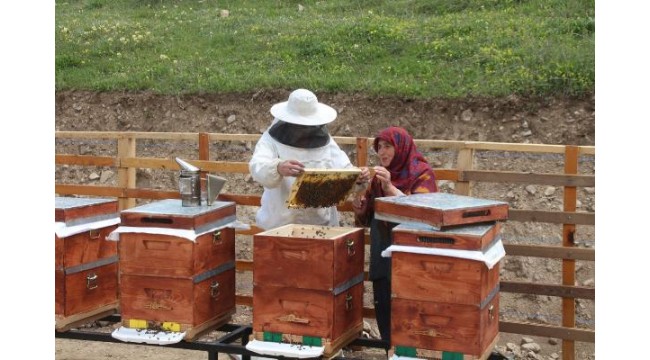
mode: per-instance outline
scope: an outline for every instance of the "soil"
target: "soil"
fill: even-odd
[[[416,139],[453,140],[595,146],[595,101],[593,96],[578,98],[526,98],[513,95],[505,98],[431,99],[426,100],[371,96],[362,94],[317,93],[319,100],[335,108],[339,115],[328,128],[334,136],[373,136],[382,128],[393,125],[405,127]],[[291,90],[262,90],[254,93],[163,96],[147,92],[100,93],[79,91],[57,92],[56,97],[56,131],[108,131],[197,132],[240,134],[261,134],[272,120],[269,110],[272,105],[287,99]],[[206,359],[206,352],[135,345],[56,339],[56,360],[87,359]],[[557,211],[562,209],[562,188],[538,185],[500,184],[480,183],[473,188],[473,196],[508,201],[511,208]],[[500,319],[554,325],[561,325],[561,300],[555,297],[501,293]],[[562,156],[477,152],[476,168],[481,169],[543,173],[562,173],[563,165]],[[501,262],[501,280],[561,284],[562,263],[558,260],[512,257]],[[562,340],[502,333],[496,348],[505,353],[514,353],[514,358],[552,359],[562,355]],[[562,244],[562,227],[557,225],[508,221],[503,228],[504,243]],[[115,185],[118,177],[111,169],[93,169],[57,165],[55,177],[57,183],[70,183]],[[116,144],[93,140],[57,140],[55,153],[112,156]],[[155,141],[138,142],[138,156],[165,158],[176,157],[196,158],[196,147],[157,145]],[[142,169],[137,171],[137,186],[165,190],[178,189],[176,172]],[[253,144],[246,144],[211,147],[213,160],[249,161]],[[232,173],[223,192],[261,194],[261,187],[246,176]],[[577,299],[576,326],[595,330],[595,301]],[[578,261],[576,267],[576,285],[595,286],[595,263]],[[454,167],[455,155],[442,151],[423,151],[434,168]],[[578,191],[578,211],[595,212],[595,188],[585,188]],[[579,226],[576,235],[576,246],[595,248],[594,226]],[[576,359],[595,359],[595,344],[576,342]],[[345,349],[345,356],[381,360],[385,355],[371,349],[356,351]],[[252,295],[250,274],[237,273],[237,293]],[[237,258],[252,259],[250,239],[241,238],[237,244]],[[239,305],[232,322],[239,324],[251,324],[251,310]],[[254,222],[254,208],[237,206],[238,220],[249,223]],[[580,160],[580,173],[595,175],[595,163],[593,157]],[[96,331],[111,331],[111,325],[98,322],[86,325]],[[523,351],[519,345],[529,341],[539,344],[539,351]],[[454,183],[439,180],[441,191],[454,192]],[[375,336],[376,328],[373,320],[367,319],[367,335]],[[367,284],[365,296],[366,305],[370,303],[371,289]],[[342,226],[352,224],[350,216],[343,215]],[[206,335],[206,340],[218,336],[213,332]]]

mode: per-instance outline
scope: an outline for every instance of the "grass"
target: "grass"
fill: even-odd
[[[498,96],[518,94],[575,96],[594,93],[595,79],[595,2],[591,0],[361,0],[296,1],[266,0],[74,0],[62,1],[56,0],[56,90],[79,89],[98,91],[145,90],[169,94],[216,92],[248,92],[261,89],[306,87],[316,91],[347,92],[427,98],[435,97]]]

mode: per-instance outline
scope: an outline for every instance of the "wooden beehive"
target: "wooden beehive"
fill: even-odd
[[[438,255],[434,252],[426,253],[394,251],[391,256],[392,273],[391,328],[391,345],[441,351],[456,352],[479,358],[490,352],[498,332],[499,286],[499,263],[489,268],[485,262],[456,256]],[[447,230],[441,230],[416,224],[400,224],[393,229],[393,237],[396,243],[416,247],[433,247],[438,251],[455,250],[456,254],[469,253],[468,248],[489,251],[500,240],[498,223],[462,226]]]
[[[123,326],[134,328],[167,329],[186,332],[185,339],[192,340],[203,332],[227,322],[235,311],[235,230],[226,226],[236,219],[235,203],[217,201],[208,206],[183,207],[181,200],[164,200],[126,210],[121,213],[122,225],[135,228],[121,233],[119,242],[121,307]],[[197,236],[192,241],[184,236],[189,231]]]
[[[118,204],[116,199],[96,198],[81,198],[55,197],[55,221],[60,224],[62,236],[55,235],[55,328],[59,331],[65,331],[77,325],[109,315],[118,311],[118,266],[117,243],[106,240],[107,235],[116,228],[119,221]],[[115,225],[105,225],[108,220],[109,224],[113,218]]]
[[[375,215],[377,219],[398,223],[418,223],[427,224],[440,229],[452,226],[507,220],[508,214],[508,204],[505,202],[452,194],[438,192],[436,193],[427,193],[398,196],[384,197],[375,199]]]
[[[317,338],[325,347],[325,354],[334,353],[357,337],[363,328],[363,316],[364,236],[362,228],[331,227],[291,224],[254,235],[253,304],[253,324],[254,338],[264,341],[264,334],[276,333],[299,343],[305,337]]]
[[[498,333],[498,320],[499,298],[498,293],[479,304],[469,305],[450,303],[430,302],[396,298],[391,301],[391,345],[395,347],[401,346],[460,353],[481,358],[490,353]]]

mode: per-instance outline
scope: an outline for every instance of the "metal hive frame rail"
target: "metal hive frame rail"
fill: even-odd
[[[576,261],[595,261],[595,249],[576,248],[574,242],[576,226],[585,225],[595,226],[595,212],[576,212],[577,187],[595,187],[595,176],[578,174],[579,157],[595,155],[595,146],[576,146],[433,140],[417,139],[416,143],[420,149],[441,149],[456,152],[456,168],[435,168],[437,179],[455,182],[455,194],[471,195],[474,184],[484,182],[494,182],[550,185],[564,187],[563,211],[510,210],[509,219],[513,221],[562,224],[562,246],[505,244],[507,256],[517,256],[562,259],[562,284],[544,284],[525,282],[501,281],[501,292],[562,297],[562,327],[514,321],[500,321],[499,331],[509,333],[562,338],[563,359],[575,359],[575,342],[595,342],[595,330],[576,328],[575,299],[595,299],[595,287],[575,286]],[[241,134],[200,133],[112,132],[90,132],[56,131],[56,140],[117,140],[116,156],[65,154],[55,154],[55,165],[73,165],[85,167],[112,167],[117,169],[118,186],[96,186],[61,183],[57,180],[54,191],[59,195],[80,195],[114,197],[119,198],[120,209],[134,207],[136,199],[154,200],[180,198],[178,191],[143,188],[136,187],[136,169],[149,168],[178,171],[178,164],[172,159],[137,157],[136,152],[137,140],[184,141],[194,142],[199,146],[195,159],[189,159],[204,172],[248,174],[248,162],[210,160],[210,143],[246,142],[251,144],[257,141],[261,135]],[[474,165],[477,151],[519,152],[529,154],[556,154],[564,157],[564,174],[542,174],[484,170],[475,170]],[[368,165],[368,155],[372,145],[372,138],[360,137],[334,137],[338,144],[356,147],[356,166]],[[233,201],[239,205],[260,206],[260,195],[227,193],[219,196],[220,200]],[[237,263],[237,271],[252,271],[252,261],[239,259]],[[252,306],[252,296],[237,295],[237,304]],[[238,235],[251,236],[262,230],[253,225],[249,231],[239,231]],[[373,308],[364,308],[364,317],[374,318]],[[351,205],[346,203],[338,207],[342,211],[351,211]],[[369,239],[366,230],[366,245]]]

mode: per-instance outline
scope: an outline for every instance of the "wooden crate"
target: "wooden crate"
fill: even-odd
[[[101,221],[111,219],[119,219],[117,200],[97,198],[73,198],[55,197],[55,221],[63,224],[64,234],[72,227],[80,226],[88,229],[71,231],[69,235],[55,236],[55,330],[66,331],[71,328],[117,312],[119,307],[118,270],[117,242],[106,240],[107,235],[115,229],[117,225],[104,226]]]
[[[306,289],[323,290],[331,292],[364,272],[364,235],[363,228],[338,227],[290,224],[254,235],[254,250],[253,281],[255,285],[266,286],[270,285]]]
[[[265,341],[264,333],[282,334],[282,341],[308,345],[304,342],[304,337],[318,338],[320,343],[325,347],[324,356],[329,357],[334,355],[342,348],[358,337],[363,329],[363,280],[337,294],[328,291],[274,286],[254,286],[253,293],[253,329],[256,339]]]
[[[119,248],[121,273],[159,276],[182,277],[187,277],[204,272],[217,267],[222,264],[235,259],[235,230],[231,228],[224,228],[216,231],[206,233],[197,237],[194,242],[182,237],[162,234],[138,233],[124,233],[120,234]]]
[[[497,222],[489,223],[465,225],[443,229],[439,229],[426,224],[416,223],[408,223],[400,224],[393,228],[392,232],[394,245],[414,246],[432,248],[443,248],[463,250],[484,250],[496,240],[500,239],[501,223]]]
[[[480,304],[471,305],[435,302],[393,298],[391,302],[391,346],[402,346],[441,351],[456,352],[480,357],[489,352],[494,345],[494,341],[498,334],[498,324],[499,294],[496,290],[492,295]]]
[[[499,263],[488,269],[484,262],[460,258],[433,255],[402,252],[392,252],[392,297],[410,299],[414,300],[473,305],[481,303],[499,284]]]
[[[186,332],[184,339],[190,341],[210,329],[227,323],[235,312],[235,276],[234,261],[215,270],[189,278],[178,278],[130,274],[121,274],[120,281],[122,326],[134,328],[163,329],[165,323],[172,323],[179,326],[174,331]]]
[[[498,334],[482,355],[471,355],[454,352],[443,351],[411,348],[401,349],[402,354],[399,354],[401,350],[393,346],[389,351],[389,359],[395,359],[394,355],[397,355],[403,358],[404,357],[415,358],[421,360],[445,360],[449,359],[458,360],[485,360],[489,359],[493,352],[493,349],[498,341],[499,337]]]
[[[379,198],[375,199],[375,217],[378,219],[398,223],[420,223],[427,224],[440,229],[451,226],[506,220],[508,216],[508,204],[505,202],[459,195],[438,192],[434,193],[415,194],[404,196],[396,196]]]

